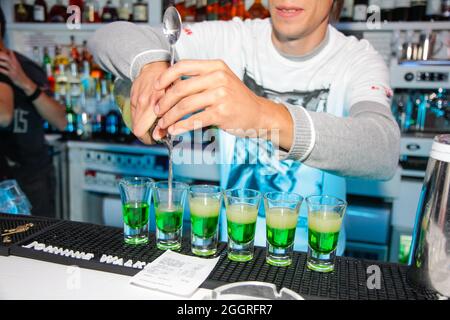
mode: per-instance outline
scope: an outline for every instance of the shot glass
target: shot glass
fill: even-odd
[[[299,212],[303,197],[295,193],[275,192],[269,192],[264,195],[264,202],[266,218],[266,229],[267,249],[266,260],[268,264],[276,266],[289,266],[292,262],[292,255]]]
[[[122,208],[124,227],[124,242],[131,245],[144,244],[148,242],[149,238],[149,212],[151,197],[151,190],[153,182],[151,178],[135,177],[127,177],[119,180],[119,188],[122,204]]]
[[[334,269],[335,258],[340,229],[347,205],[346,201],[330,196],[311,196],[305,199],[308,207],[308,244],[307,267],[312,270],[320,272],[332,272]]]
[[[172,192],[170,196],[169,191],[169,185],[168,181],[162,181],[154,184],[153,189],[154,204],[156,220],[156,240],[157,248],[163,250],[178,250],[181,248],[182,240],[182,227],[184,206],[188,189],[188,185],[180,182],[172,182]]]
[[[209,256],[213,255],[217,252],[218,236],[218,223],[222,197],[221,187],[209,185],[196,185],[189,188],[189,201],[191,224],[191,250],[195,255],[202,256]]]
[[[227,222],[228,242],[228,258],[233,261],[244,262],[249,261],[253,258],[254,250],[254,241],[258,212],[261,199],[261,193],[255,190],[249,189],[231,189],[226,191],[224,197],[225,201]]]

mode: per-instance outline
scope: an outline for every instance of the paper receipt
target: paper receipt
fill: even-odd
[[[214,268],[219,260],[219,257],[211,259],[199,258],[180,254],[169,250],[156,259],[137,274],[131,278],[130,283],[138,286],[161,291],[172,294],[184,296],[191,296],[207,278]]]

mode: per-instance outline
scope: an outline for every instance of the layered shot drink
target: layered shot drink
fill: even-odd
[[[153,191],[155,209],[156,225],[156,240],[157,248],[163,250],[178,250],[181,248],[184,205],[188,189],[188,185],[178,182],[173,182],[172,187],[171,194],[169,194],[169,185],[167,181],[162,181],[154,184]]]
[[[189,197],[189,202],[191,222],[191,250],[195,255],[202,256],[209,256],[213,255],[217,252],[218,236],[218,225],[222,196],[220,187],[207,185],[190,186]]]
[[[337,198],[326,196],[314,196],[307,198],[308,210],[308,250],[307,267],[312,270],[322,272],[332,272],[334,269],[334,265],[337,245],[342,222],[347,206],[346,202]]]
[[[291,193],[275,192],[271,192],[264,195],[264,201],[266,216],[266,228],[267,250],[266,259],[267,263],[276,266],[289,266],[292,262],[292,256],[299,211],[303,198],[299,195]]]
[[[261,199],[261,195],[259,191],[248,189],[234,189],[225,191],[226,216],[227,220],[228,242],[228,258],[231,260],[241,262],[249,261],[253,258],[254,250],[254,241],[258,212]]]
[[[131,245],[144,244],[148,242],[149,234],[148,221],[149,223],[149,212],[151,193],[151,189],[153,182],[150,178],[132,177],[128,178],[124,178],[119,181],[119,189],[121,197],[124,228],[124,242]]]

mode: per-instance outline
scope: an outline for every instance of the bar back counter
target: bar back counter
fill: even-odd
[[[285,287],[298,293],[306,299],[377,300],[421,300],[438,299],[436,292],[417,290],[410,286],[406,278],[408,266],[404,265],[342,257],[337,257],[335,271],[331,273],[317,273],[306,268],[306,253],[295,251],[292,265],[288,267],[276,267],[268,265],[265,261],[265,248],[257,247],[253,261],[245,263],[231,262],[226,255],[226,243],[220,243],[218,253],[220,259],[217,265],[206,281],[202,284],[202,288],[213,289],[224,284],[243,281],[258,281],[272,283],[279,289]],[[131,246],[124,244],[122,229],[86,223],[27,216],[0,214],[0,230],[11,229],[27,223],[33,223],[33,227],[24,233],[13,235],[10,243],[0,243],[0,255],[5,256],[12,255],[66,265],[78,265],[79,267],[132,276],[139,272],[143,267],[161,255],[163,251],[157,249],[153,235],[147,245]],[[380,287],[371,289],[367,282],[374,270],[379,270],[381,278]],[[189,239],[184,239],[181,253],[191,255],[189,243]]]

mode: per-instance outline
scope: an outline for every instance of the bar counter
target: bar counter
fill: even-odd
[[[128,246],[123,243],[122,229],[86,223],[27,216],[0,214],[0,230],[10,229],[30,222],[35,225],[26,232],[12,236],[12,242],[8,244],[0,243],[0,280],[0,299],[37,297],[36,286],[42,287],[43,279],[50,277],[52,283],[48,289],[57,288],[52,294],[47,294],[48,298],[73,299],[80,298],[83,291],[90,292],[83,298],[158,299],[176,299],[181,297],[173,296],[127,285],[129,277],[139,272],[146,264],[151,262],[164,252],[157,249],[153,234],[146,246]],[[220,260],[208,278],[191,298],[196,299],[203,299],[210,290],[228,283],[244,281],[258,281],[272,283],[279,289],[285,287],[298,293],[306,299],[373,300],[394,300],[401,299],[416,300],[435,299],[439,297],[434,293],[415,290],[409,285],[406,278],[408,267],[403,265],[343,257],[337,257],[335,271],[327,274],[311,271],[306,268],[306,253],[295,251],[292,265],[288,267],[272,267],[265,262],[265,248],[256,247],[253,261],[245,263],[231,262],[226,256],[226,243],[220,243],[218,253]],[[82,268],[80,274],[85,279],[90,279],[80,292],[69,288],[64,289],[62,281],[67,281],[74,269],[55,265],[78,266]],[[374,270],[380,268],[380,287],[371,289],[368,281]],[[191,255],[189,247],[189,239],[184,239],[181,253]],[[50,246],[59,248],[59,252],[43,252]],[[14,290],[7,290],[9,281],[16,286]],[[84,269],[91,269],[105,272],[97,272]],[[117,294],[110,293],[117,290]]]

